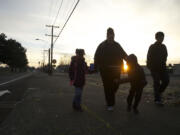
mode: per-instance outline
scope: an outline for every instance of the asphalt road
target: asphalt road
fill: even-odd
[[[7,73],[0,73],[0,84],[5,83],[3,82],[8,82],[9,80],[13,80],[22,76],[23,76],[30,73],[25,72],[19,73],[13,73],[9,72]]]
[[[136,115],[135,114],[126,112],[126,99],[129,85],[121,85],[116,96],[116,105],[113,112],[106,111],[102,84],[98,75],[88,76],[86,85],[84,89],[83,98],[83,106],[84,112],[75,112],[72,108],[72,100],[74,93],[74,88],[69,85],[69,80],[67,74],[57,74],[53,76],[49,76],[45,74],[41,74],[37,73],[37,74],[7,86],[3,88],[11,91],[13,93],[0,98],[0,135],[161,135],[159,134],[168,135],[180,135],[180,106],[167,105],[163,107],[158,107],[154,105],[151,99],[152,97],[152,93],[144,93],[140,107],[140,114]]]

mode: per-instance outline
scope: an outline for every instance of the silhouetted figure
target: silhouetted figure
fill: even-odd
[[[141,94],[142,96],[143,89],[147,83],[144,72],[142,68],[138,63],[137,58],[134,54],[132,54],[128,56],[127,60],[130,70],[129,68],[128,74],[128,78],[131,86],[128,97],[127,98],[128,107],[127,105],[127,111],[131,111],[133,99],[134,99],[134,102],[133,107],[134,113],[138,113],[139,112],[137,108],[141,99]],[[120,82],[121,84],[121,81]]]
[[[83,111],[81,106],[81,102],[82,96],[83,87],[85,84],[85,74],[86,74],[88,69],[87,66],[86,61],[85,63],[85,58],[83,57],[85,53],[83,49],[76,49],[76,56],[73,56],[71,59],[71,63],[69,68],[69,72],[70,82],[71,80],[70,84],[75,86],[75,95],[73,101],[73,108],[78,111]]]
[[[162,43],[164,39],[164,33],[162,32],[157,32],[155,35],[156,42],[150,46],[148,51],[147,58],[147,66],[151,72],[152,78],[153,78],[154,88],[155,103],[159,105],[163,105],[162,98],[162,94],[165,90],[169,83],[169,77],[166,66],[167,57],[168,55],[167,50],[165,45],[163,44]]]
[[[114,40],[114,35],[115,37],[114,31],[112,28],[108,28],[107,31],[107,39],[100,44],[97,49],[95,53],[94,60],[94,68],[96,69],[98,68],[100,72],[104,87],[105,97],[107,104],[108,108],[106,108],[110,111],[112,111],[115,104],[115,94],[119,86],[118,80],[120,79],[121,69],[121,68],[123,64],[123,58],[124,60],[127,56],[126,52],[123,49],[120,45],[120,44],[115,41]]]

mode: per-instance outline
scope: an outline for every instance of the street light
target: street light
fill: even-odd
[[[41,39],[37,38],[34,40],[38,40],[43,41],[47,43],[48,43],[48,41]]]

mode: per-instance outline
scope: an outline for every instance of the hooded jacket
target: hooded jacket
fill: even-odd
[[[73,56],[71,59],[71,63],[69,69],[69,77],[72,82],[73,80],[73,85],[77,87],[83,87],[85,84],[85,74],[86,74],[88,69],[87,66],[87,65],[84,58],[83,57]]]

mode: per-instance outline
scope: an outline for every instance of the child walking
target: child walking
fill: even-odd
[[[128,78],[122,79],[121,79],[119,83],[125,83],[130,82],[131,88],[130,86],[129,94],[127,98],[127,111],[129,112],[131,111],[133,99],[134,99],[133,110],[135,114],[138,114],[139,113],[138,108],[139,103],[141,99],[141,94],[142,96],[143,89],[146,85],[147,83],[144,72],[142,68],[138,63],[137,58],[134,54],[132,54],[128,56],[127,61],[130,68],[130,70],[128,72]]]
[[[75,93],[73,101],[73,104],[72,105],[74,110],[82,112],[83,111],[81,105],[82,97],[83,87],[85,84],[85,74],[86,74],[88,69],[87,66],[86,61],[85,63],[84,53],[85,55],[84,49],[76,49],[76,56],[73,56],[71,59],[71,63],[69,68],[69,72],[70,84],[73,85],[74,85],[75,89]]]
[[[129,76],[131,86],[128,97],[127,98],[127,102],[128,106],[127,107],[127,111],[131,111],[132,101],[133,103],[133,98],[135,98],[134,100],[133,109],[135,114],[139,113],[138,108],[139,103],[141,99],[141,94],[142,96],[143,89],[146,85],[147,83],[144,72],[142,68],[138,63],[137,58],[134,54],[132,54],[128,56],[128,63],[130,67],[130,69],[128,73],[128,78]]]

